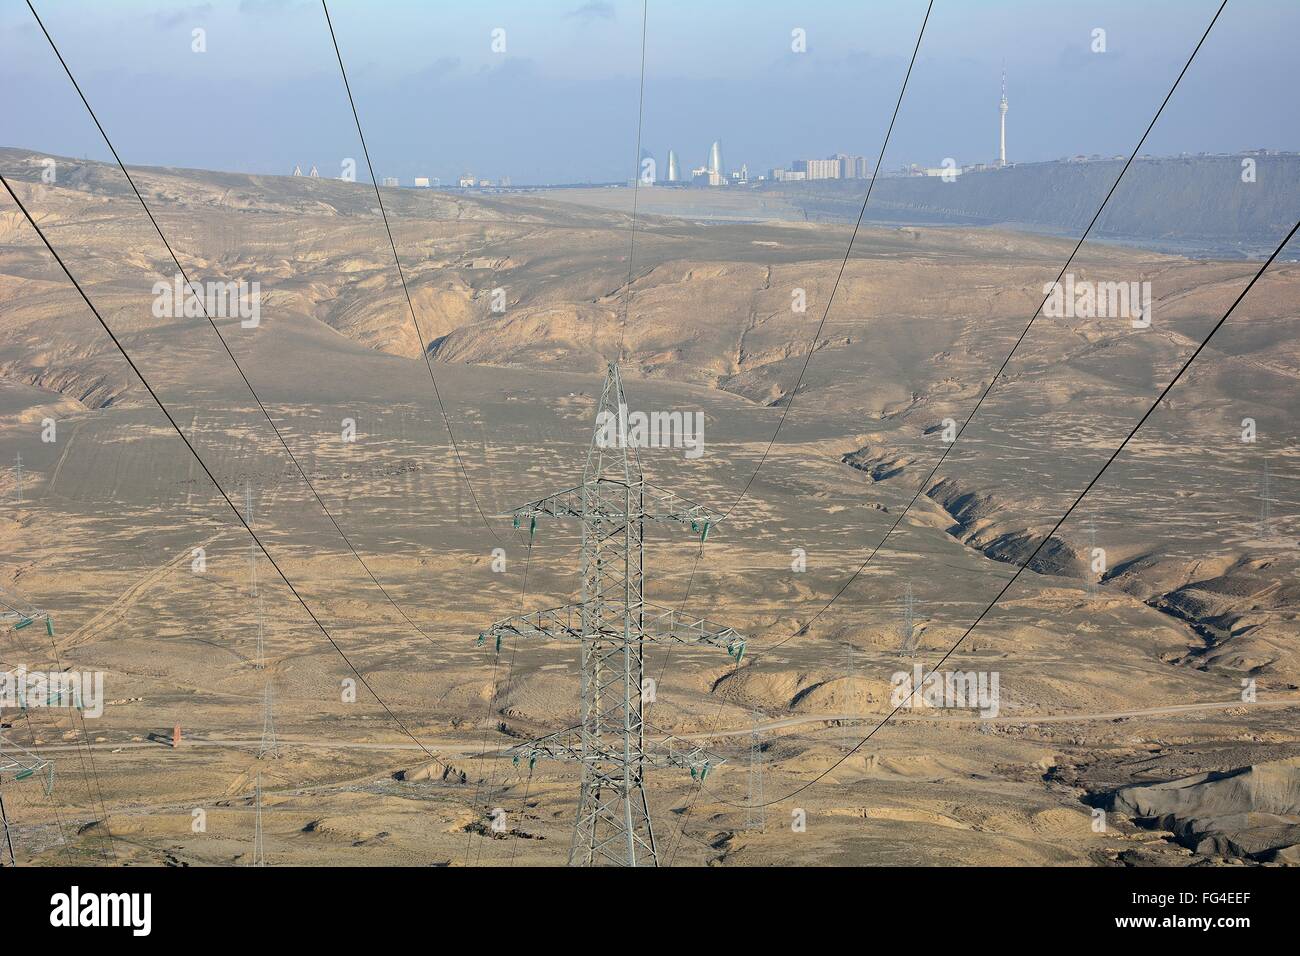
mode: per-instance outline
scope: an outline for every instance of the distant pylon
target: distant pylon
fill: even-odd
[[[263,607],[258,581],[258,551],[256,542],[250,542],[250,591],[253,603],[256,625],[256,642],[254,660],[254,665],[258,670],[265,668],[265,653]],[[254,518],[251,483],[246,482],[245,491],[245,520],[251,530],[254,524]]]
[[[751,734],[749,764],[748,795],[746,803],[746,829],[762,832],[765,826],[765,811],[763,793],[763,762],[762,743],[760,733],[760,721],[764,718],[761,713],[756,712],[753,717],[753,725]]]
[[[257,755],[259,759],[274,758],[279,756],[279,752],[273,716],[273,687],[269,679],[265,685],[264,698],[264,721],[261,741]]]
[[[647,521],[672,522],[690,528],[703,542],[721,515],[645,482],[628,427],[628,408],[617,363],[611,363],[596,410],[596,426],[580,485],[517,508],[511,514],[517,527],[527,520],[531,536],[540,516],[573,517],[582,521],[581,602],[501,620],[478,637],[481,645],[491,639],[498,654],[504,637],[578,640],[580,646],[581,730],[559,732],[514,749],[515,762],[543,757],[577,760],[581,765],[581,782],[569,864],[658,865],[658,856],[643,775],[648,765],[686,768],[700,782],[721,759],[669,735],[657,739],[643,719],[644,652],[647,641],[723,647],[738,664],[746,643],[737,631],[647,603],[644,598],[644,526]]]
[[[1264,458],[1262,474],[1260,479],[1259,504],[1259,535],[1263,538],[1269,538],[1272,534],[1272,522],[1271,505],[1272,501],[1271,482],[1268,460]]]
[[[900,642],[899,655],[915,661],[918,641],[915,625],[914,601],[911,583],[907,582],[901,606],[901,619],[899,627]]]
[[[846,642],[846,650],[844,684],[843,718],[841,722],[841,730],[847,745],[851,746],[855,741],[853,725],[851,718],[855,713],[854,704],[854,679],[856,672],[855,647],[851,642]]]
[[[261,773],[259,769],[255,779],[255,833],[252,866],[265,866],[265,859],[263,835]]]

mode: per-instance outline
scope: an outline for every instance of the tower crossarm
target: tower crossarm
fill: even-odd
[[[626,482],[602,477],[519,506],[499,516],[511,518],[517,528],[525,521],[530,521],[530,530],[537,517],[580,518],[599,518],[612,521],[643,519],[678,523],[703,536],[724,517],[722,513],[695,503],[672,491],[644,482],[629,486]],[[634,493],[630,515],[627,494],[629,490]]]
[[[722,648],[738,663],[743,656],[747,640],[732,627],[721,625],[674,609],[645,603],[644,631],[647,639],[662,643],[703,644]]]
[[[48,632],[53,636],[53,622],[50,613],[34,606],[25,600],[0,588],[0,630],[6,631],[24,629],[38,622],[44,622]]]
[[[720,625],[673,609],[647,603],[643,605],[643,636],[646,641],[669,644],[704,645],[722,648],[738,663],[743,657],[746,645],[745,637],[731,627]],[[478,643],[483,646],[490,638],[499,650],[500,642],[507,637],[518,637],[548,640],[581,640],[584,604],[574,603],[514,616],[496,622],[479,635]],[[619,635],[616,631],[607,635],[615,640]]]
[[[10,781],[18,781],[40,774],[47,794],[52,790],[53,784],[54,766],[52,762],[25,749],[0,736],[0,785]]]
[[[582,604],[576,603],[532,612],[507,618],[494,623],[484,632],[479,635],[478,644],[484,644],[489,637],[499,646],[501,640],[507,636],[553,640],[579,640],[582,634]]]
[[[540,760],[561,760],[584,761],[597,766],[618,763],[624,752],[621,738],[611,738],[608,744],[589,742],[587,753],[583,752],[581,735],[577,727],[544,736],[506,751],[516,766],[527,764],[530,770]],[[693,779],[703,780],[712,769],[726,762],[722,756],[676,736],[659,734],[647,725],[647,737],[645,750],[642,755],[645,764],[660,769],[678,768],[689,771]],[[607,782],[611,786],[621,785],[621,778],[611,776]]]
[[[658,487],[647,482],[644,486],[645,504],[645,518],[658,521],[671,521],[690,527],[695,533],[706,534],[709,527],[717,525],[724,517],[722,513],[695,503],[669,490]]]
[[[33,609],[25,609],[20,611],[6,610],[0,611],[0,629],[9,630],[21,630],[39,622],[45,622],[47,629],[52,628],[52,620],[49,612]]]

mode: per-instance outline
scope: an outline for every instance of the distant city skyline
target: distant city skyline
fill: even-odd
[[[395,0],[381,8],[339,0],[330,5],[379,178],[457,183],[462,175],[527,184],[628,181],[634,174],[641,4],[633,2],[577,2],[561,7],[513,2],[480,4],[469,10]],[[48,4],[41,14],[128,162],[286,175],[297,165],[334,177],[361,153],[318,4],[293,0],[233,0],[180,7],[155,0]],[[1213,0],[1039,4],[1010,0],[958,4],[938,1],[883,166],[996,163],[1001,69],[1008,83],[1007,160],[1024,162],[1129,152],[1218,6]],[[732,169],[745,163],[752,175],[841,152],[875,159],[925,8],[924,1],[866,6],[829,2],[774,9],[728,0],[706,6],[651,0],[648,30],[643,144],[648,144],[666,180],[669,148],[686,180],[718,140]],[[1300,148],[1300,106],[1291,93],[1291,38],[1300,34],[1300,5],[1263,0],[1233,0],[1144,148],[1153,155]],[[0,80],[7,92],[0,143],[66,155],[110,159],[24,5],[0,10]],[[204,30],[205,52],[193,52],[195,29]],[[805,51],[794,51],[796,29],[806,37]],[[1096,30],[1104,30],[1104,51],[1094,52]]]

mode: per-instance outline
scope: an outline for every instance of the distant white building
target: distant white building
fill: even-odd
[[[459,179],[458,183],[461,188],[472,188],[476,186],[477,182],[475,176],[471,174],[462,174]]]
[[[428,177],[415,177],[412,184],[417,188],[429,188],[430,185],[430,181]]]
[[[833,158],[829,159],[811,159],[794,161],[794,172],[804,172],[808,180],[833,179],[839,179],[841,167],[839,160]]]
[[[396,177],[386,177],[382,180],[385,187],[399,187],[399,179]]]
[[[846,179],[854,179],[869,178],[869,162],[865,157],[839,153],[834,158],[839,164],[839,178]]]

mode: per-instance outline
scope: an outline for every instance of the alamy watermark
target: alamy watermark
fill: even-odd
[[[597,414],[596,445],[602,448],[684,448],[686,459],[697,459],[702,456],[704,447],[704,413],[700,411],[692,412],[655,412],[629,411],[626,405],[620,403],[617,414],[606,409]]]
[[[256,328],[260,323],[260,283],[255,280],[191,282],[187,284],[179,273],[170,284],[163,279],[154,284],[152,290],[154,297],[152,313],[155,318],[199,318],[205,314],[214,320],[221,318],[240,318],[241,327],[247,329]]]
[[[1000,704],[1000,672],[970,671],[931,672],[924,675],[921,664],[915,664],[911,671],[897,671],[891,677],[891,706],[896,708],[905,706],[912,710],[927,707],[957,709],[978,709],[982,718],[994,718],[998,716]]]
[[[77,708],[85,717],[98,718],[103,714],[104,700],[103,690],[104,672],[50,671],[29,671],[20,665],[14,671],[0,672],[0,706],[26,709],[45,708]]]
[[[1047,296],[1042,313],[1049,318],[1114,318],[1129,319],[1134,329],[1150,328],[1152,307],[1151,285],[1149,281],[1096,282],[1088,280],[1077,280],[1074,275],[1066,273],[1063,282],[1046,283],[1042,292]]]

